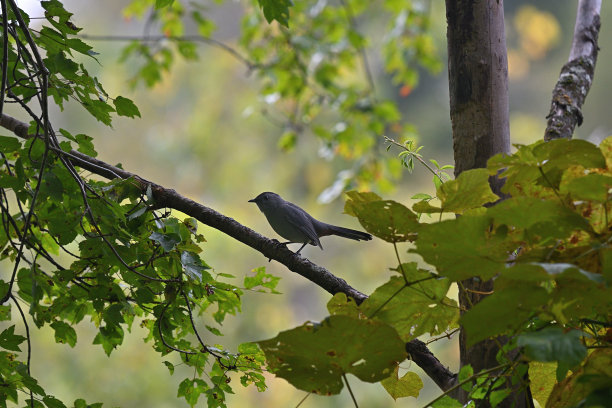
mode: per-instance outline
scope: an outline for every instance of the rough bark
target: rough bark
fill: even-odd
[[[488,159],[496,154],[510,152],[507,53],[504,28],[503,1],[446,0],[450,103],[456,176],[466,170],[485,167]],[[467,346],[465,333],[462,329],[460,333],[460,366],[470,364],[476,372],[497,366],[496,356],[503,339],[481,341],[471,347]],[[494,288],[492,281],[484,281],[474,278],[462,282],[459,298],[461,309],[468,310]],[[497,407],[524,407],[529,406],[524,392],[519,389]],[[492,176],[491,181],[492,190],[499,194],[503,181]],[[459,398],[466,399],[466,393],[462,391]]]
[[[598,53],[598,38],[600,26],[600,18],[601,0],[581,0],[579,2],[572,45],[568,62],[562,67],[559,79],[554,89],[544,139],[548,141],[554,139],[572,137],[576,126],[581,126],[583,119],[581,108],[592,85]]]

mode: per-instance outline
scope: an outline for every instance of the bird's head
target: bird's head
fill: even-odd
[[[264,211],[264,209],[270,208],[276,206],[282,202],[282,198],[278,194],[271,192],[263,192],[253,199],[249,200],[249,202],[253,202],[258,206],[260,210]]]

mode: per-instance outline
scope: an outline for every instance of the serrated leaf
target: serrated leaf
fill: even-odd
[[[244,285],[246,289],[252,289],[258,286],[269,289],[269,292],[278,294],[279,292],[275,290],[280,278],[265,272],[266,271],[265,267],[260,267],[252,270],[252,272],[256,272],[254,276],[245,276],[244,281]],[[258,291],[266,291],[261,289]]]
[[[22,342],[27,339],[23,336],[14,334],[15,328],[14,324],[3,331],[0,335],[0,347],[1,347],[7,350],[16,351],[21,351],[19,346]]]
[[[388,377],[393,371],[397,363],[405,358],[405,345],[393,328],[381,322],[367,319],[357,319],[342,315],[335,315],[329,317],[319,324],[308,323],[302,326],[282,332],[274,338],[258,342],[265,355],[270,370],[278,376],[287,380],[298,389],[323,395],[339,394],[343,386],[342,375],[350,373],[367,382],[376,382]]]

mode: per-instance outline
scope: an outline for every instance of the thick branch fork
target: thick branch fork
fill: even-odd
[[[367,296],[349,285],[346,281],[334,275],[326,269],[313,263],[289,250],[286,246],[275,240],[268,239],[233,219],[181,195],[174,190],[149,181],[139,176],[107,163],[74,150],[67,152],[57,152],[64,155],[76,166],[108,179],[133,179],[144,194],[150,187],[157,208],[172,208],[196,219],[204,224],[216,229],[247,245],[263,254],[266,258],[275,260],[286,266],[290,270],[308,279],[331,294],[344,293],[354,299],[359,304],[366,300]],[[407,343],[406,348],[413,361],[427,373],[441,389],[445,390],[451,387],[456,381],[456,376],[435,357],[422,341],[415,339]],[[0,125],[22,138],[27,139],[35,136],[28,134],[28,124],[4,114],[0,116]]]

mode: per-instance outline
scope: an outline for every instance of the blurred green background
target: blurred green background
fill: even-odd
[[[258,81],[235,59],[220,49],[201,46],[198,62],[179,62],[155,89],[129,88],[128,81],[135,69],[132,65],[117,62],[124,42],[88,41],[99,54],[98,61],[83,60],[91,74],[98,76],[110,96],[120,94],[135,100],[142,115],[141,120],[115,119],[113,130],[98,123],[76,103],[51,115],[55,127],[93,136],[100,158],[192,198],[268,236],[276,237],[258,208],[246,201],[263,191],[274,191],[303,207],[318,219],[353,228],[360,228],[356,220],[344,214],[342,198],[325,204],[317,200],[321,192],[333,184],[339,172],[351,168],[351,163],[326,157],[319,141],[311,137],[300,137],[293,152],[286,153],[277,148],[282,129],[260,113],[265,102],[257,97]],[[66,402],[83,396],[88,402],[101,401],[106,406],[185,407],[185,402],[175,396],[182,373],[171,376],[156,354],[142,340],[143,332],[136,323],[123,345],[108,358],[100,347],[91,345],[95,332],[89,323],[78,325],[78,345],[74,348],[54,343],[52,329],[33,330],[33,374],[51,392]],[[577,1],[506,1],[506,28],[509,51],[511,130],[512,143],[529,143],[543,137],[552,89],[569,52]],[[274,262],[270,263],[260,254],[211,228],[200,226],[207,240],[202,256],[216,271],[234,274],[239,281],[253,268],[265,265],[270,273],[281,277],[278,295],[247,293],[243,299],[243,313],[225,322],[225,337],[211,340],[232,348],[242,342],[268,338],[308,320],[319,321],[327,315],[325,305],[330,297],[326,292]],[[379,95],[397,101],[406,121],[415,124],[425,157],[452,164],[452,149],[446,70],[434,75],[422,72],[419,86],[409,91],[391,85],[374,50],[369,52]],[[366,294],[385,282],[396,263],[393,247],[377,240],[365,243],[325,237],[324,252],[315,247],[306,248],[302,254],[341,277]],[[576,136],[596,142],[612,133],[609,92],[612,87],[612,58],[609,51],[611,5],[603,4],[600,51],[594,84],[583,111],[585,121]],[[124,20],[121,11],[128,1],[65,0],[66,8],[76,14],[72,19],[88,35],[142,34],[144,22]],[[229,406],[295,407],[304,395],[284,381],[268,376],[268,391],[261,393],[234,383],[235,394],[229,398]],[[424,376],[425,386],[418,399],[408,398],[394,402],[379,384],[365,384],[349,376],[360,407],[421,406],[439,394],[438,388]],[[210,11],[218,29],[213,37],[234,45],[243,11],[237,2],[227,2],[220,6],[211,1]],[[409,204],[411,195],[421,192],[434,193],[430,175],[418,167],[413,174],[406,173],[393,191],[383,193],[387,197]],[[443,67],[446,61],[445,2],[434,0],[430,4],[435,41]],[[455,371],[458,366],[457,342],[455,338],[430,344],[439,360]],[[302,407],[353,407],[348,392],[334,397],[310,396]],[[18,1],[32,16],[43,15],[36,1]],[[406,361],[400,367],[422,373],[415,364]],[[403,261],[420,261],[403,252]],[[178,363],[178,357],[171,354],[167,360]]]

